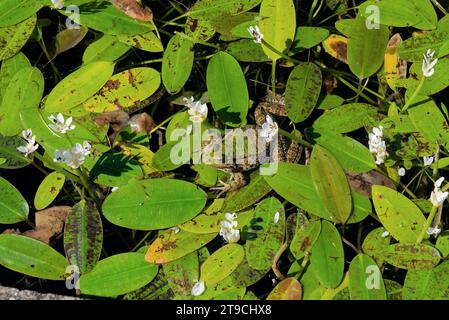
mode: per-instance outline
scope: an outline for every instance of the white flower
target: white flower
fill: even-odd
[[[54,8],[58,9],[62,9],[64,6],[64,0],[51,0],[52,3]]]
[[[111,192],[114,192],[118,190],[120,188],[118,187],[113,187],[111,190]]]
[[[444,201],[448,198],[449,192],[442,192],[441,187],[441,185],[445,178],[441,177],[436,181],[434,185],[434,189],[431,194],[430,199],[433,205],[434,206],[438,207],[443,204]]]
[[[80,143],[76,143],[76,144],[72,149],[68,150],[60,150],[62,151],[56,150],[55,155],[54,162],[60,162],[65,164],[74,169],[78,168],[82,165],[84,161],[86,156],[90,154],[90,144],[86,141],[81,145]]]
[[[406,172],[405,168],[402,167],[398,169],[398,175],[401,177],[405,176]]]
[[[441,228],[440,228],[437,226],[433,227],[429,227],[426,232],[427,232],[428,235],[432,235],[436,236],[441,232]]]
[[[434,68],[438,61],[438,58],[436,58],[432,61],[433,58],[435,54],[435,51],[431,51],[431,49],[429,49],[426,54],[423,55],[424,59],[423,58],[422,68],[423,76],[426,77],[431,77],[434,73],[435,72]]]
[[[376,156],[376,163],[377,165],[381,165],[385,160],[388,156],[388,153],[386,149],[386,145],[384,140],[382,139],[383,137],[383,128],[384,127],[380,126],[378,127],[374,127],[372,133],[369,133],[369,151]]]
[[[171,228],[170,229],[174,231],[175,234],[178,234],[180,232],[180,228],[176,226],[175,226]]]
[[[22,130],[22,135],[25,141],[26,139],[27,143],[25,146],[21,146],[17,147],[17,150],[25,155],[25,157],[26,157],[38,149],[39,145],[35,141],[35,136],[32,135],[32,129]]]
[[[189,108],[188,112],[190,121],[195,122],[200,122],[204,121],[207,117],[208,113],[208,109],[207,104],[203,104],[199,101],[195,101],[193,97],[189,98],[183,98],[185,105]]]
[[[200,281],[202,282],[196,282],[193,287],[191,291],[191,294],[194,296],[198,296],[202,295],[205,290],[205,286],[204,281]]]
[[[385,238],[389,236],[391,234],[387,231],[384,231],[381,235],[382,238]]]
[[[272,118],[267,114],[266,117],[266,121],[262,126],[261,130],[260,131],[260,136],[264,138],[265,138],[267,143],[271,142],[278,132],[278,126],[276,122],[274,122]]]
[[[276,212],[274,218],[274,223],[278,223],[278,222],[280,218],[280,213],[278,212]]]
[[[260,31],[259,27],[258,26],[252,27],[254,26],[251,26],[247,29],[253,38],[255,43],[261,44],[264,36]]]
[[[52,123],[48,125],[53,131],[61,133],[65,133],[70,130],[74,130],[75,126],[71,124],[73,119],[74,118],[70,117],[66,120],[65,120],[63,115],[60,113],[55,117],[51,114],[48,118]]]
[[[434,159],[434,157],[433,156],[429,157],[425,156],[423,157],[424,165],[425,166],[429,166],[433,163]]]
[[[235,243],[239,241],[240,239],[240,232],[237,228],[238,222],[236,221],[237,217],[237,213],[226,213],[226,220],[224,220],[220,222],[220,226],[221,228],[219,233],[224,239],[226,241],[229,243]]]

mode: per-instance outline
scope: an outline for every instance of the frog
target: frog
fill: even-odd
[[[219,182],[222,186],[210,188],[219,191],[218,197],[226,193],[237,190],[245,186],[248,182],[246,177],[248,172],[254,170],[260,166],[258,153],[253,156],[256,161],[246,161],[249,159],[234,159],[233,164],[221,163],[212,163],[211,165],[220,170],[229,174],[228,181],[220,179]],[[283,95],[274,93],[268,89],[267,95],[261,99],[255,108],[253,113],[256,125],[246,125],[240,128],[234,129],[223,138],[224,142],[237,130],[241,130],[244,132],[249,129],[260,129],[262,125],[266,122],[266,116],[275,117],[287,117],[287,112],[285,106],[285,99]],[[302,145],[279,134],[278,140],[276,161],[281,162],[298,163],[303,157],[304,149]],[[265,152],[268,150],[258,150],[256,152]],[[245,155],[245,158],[250,158],[250,155]],[[258,134],[260,130],[255,130]]]

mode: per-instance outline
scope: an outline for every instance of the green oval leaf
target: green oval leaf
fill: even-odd
[[[28,40],[32,33],[36,24],[37,18],[35,14],[29,18],[17,24],[6,27],[0,27],[0,61],[11,57],[15,55],[25,44]],[[2,20],[0,17],[0,21]]]
[[[187,81],[192,70],[194,59],[194,53],[193,49],[194,43],[189,39],[184,37],[179,34],[177,34],[171,38],[164,53],[162,65],[162,81],[167,90],[172,94],[179,92]]]
[[[127,111],[140,104],[144,100],[151,96],[159,87],[161,82],[159,72],[151,68],[134,68],[122,72],[111,77],[101,89],[93,96],[83,103],[83,107],[89,111],[97,113],[110,112],[118,110],[123,110]]]
[[[410,200],[399,192],[383,186],[376,185],[372,187],[372,198],[376,212],[383,226],[388,230],[392,237],[403,243],[413,243],[416,241],[425,225],[426,220],[420,209]]]
[[[44,6],[48,5],[48,1],[44,0],[2,0],[0,3],[0,28],[17,24],[31,17]]]
[[[363,254],[358,254],[351,262],[349,269],[349,291],[351,300],[386,300],[387,296],[384,283],[382,278],[380,269],[372,259],[368,256]]]
[[[100,38],[89,45],[84,52],[82,60],[84,64],[88,64],[92,62],[101,61],[107,61],[112,62],[116,60],[126,53],[131,47],[121,42],[117,38],[117,37],[105,34]]]
[[[94,269],[90,272],[81,276],[79,280],[81,292],[84,294],[100,296],[111,297],[127,293],[140,288],[146,285],[155,277],[158,272],[158,267],[145,261],[143,254],[137,253],[124,253],[108,257],[98,262]]]
[[[351,191],[344,171],[334,156],[328,151],[318,145],[315,145],[311,157],[311,163],[310,167],[312,179],[318,194],[324,206],[328,211],[330,216],[335,215],[337,221],[344,224],[348,219],[352,211],[352,202]]]
[[[46,176],[45,178],[41,183],[35,195],[34,201],[34,205],[37,210],[41,210],[45,208],[52,203],[57,196],[61,190],[63,186],[65,181],[65,176],[62,174],[57,172],[53,172]]]
[[[255,209],[254,217],[249,225],[246,246],[246,253],[249,266],[257,270],[265,270],[272,265],[275,256],[283,244],[285,229],[285,215],[283,206],[275,197],[270,197],[260,202]]]
[[[201,265],[200,274],[201,275],[200,280],[205,282],[206,286],[215,284],[226,278],[229,275],[238,267],[244,258],[245,252],[242,246],[238,244],[227,244],[219,249],[209,256],[205,262]]]
[[[65,257],[48,245],[40,241],[20,235],[12,234],[2,234],[0,237],[0,264],[11,270],[43,279],[56,280],[64,280],[66,270],[68,263]]]
[[[285,95],[285,105],[289,118],[294,122],[301,122],[305,120],[310,116],[318,101],[322,84],[322,76],[320,68],[312,63],[300,63],[294,68],[289,77],[287,84]]]
[[[58,112],[65,113],[82,103],[99,91],[112,75],[114,68],[114,64],[111,62],[100,61],[91,63],[84,66],[69,75],[57,84],[55,88],[49,94],[45,103],[45,110],[48,112]]]
[[[344,253],[340,235],[335,227],[329,221],[322,221],[321,233],[314,245],[312,251],[310,262],[311,263],[310,268],[323,285],[328,288],[336,288],[343,279],[344,265]]]
[[[0,105],[0,133],[7,136],[15,135],[21,132],[22,128],[20,125],[20,110],[27,108],[36,108],[38,107],[44,91],[44,78],[40,70],[36,68],[32,67],[21,70],[15,74],[7,87],[2,101]]]
[[[290,47],[295,36],[296,26],[296,13],[293,1],[291,0],[264,0],[261,5],[260,12],[260,16],[264,18],[259,23],[260,31],[264,36],[263,40],[269,45],[262,44],[262,48],[268,57],[275,61],[281,57],[278,53],[286,53]]]
[[[207,196],[205,192],[193,184],[181,180],[163,179],[150,179],[132,182],[116,191],[107,197],[103,205],[103,214],[109,221],[117,225],[133,229],[144,230],[154,230],[168,228],[189,220],[195,216],[204,208]]]
[[[408,270],[404,283],[402,294],[404,300],[449,300],[449,261],[445,261],[431,270]]]
[[[212,105],[219,118],[227,125],[235,127],[246,124],[246,118],[249,106],[249,96],[245,77],[239,63],[230,55],[224,52],[218,52],[210,61],[207,68],[207,85],[208,91]]]
[[[0,223],[6,224],[10,224],[20,222],[26,220],[29,212],[29,208],[28,204],[19,191],[10,183],[4,178],[0,177],[0,191],[2,195],[0,199]]]

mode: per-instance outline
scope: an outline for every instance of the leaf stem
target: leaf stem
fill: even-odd
[[[410,106],[414,100],[415,100],[422,88],[426,77],[423,76],[420,81],[417,88],[416,89],[413,94],[404,106],[401,111],[401,113],[404,113]]]
[[[427,219],[425,225],[416,241],[417,244],[420,244],[424,238],[433,221],[438,208],[437,206],[433,206]]]

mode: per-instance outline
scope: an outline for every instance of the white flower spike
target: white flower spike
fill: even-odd
[[[61,133],[66,133],[67,131],[74,130],[76,126],[71,124],[73,119],[74,118],[70,117],[66,120],[65,120],[63,115],[60,113],[55,117],[51,114],[48,118],[52,123],[47,125],[53,130],[53,131]]]
[[[398,169],[398,175],[401,177],[405,176],[406,172],[405,168],[402,167]]]
[[[435,52],[430,49],[422,56],[424,57],[422,65],[422,70],[424,78],[425,77],[431,77],[434,73],[435,72],[434,68],[438,61],[438,58],[433,59],[435,54]]]
[[[429,157],[425,156],[423,158],[424,166],[426,167],[431,165],[434,161],[434,157],[433,156]]]
[[[389,155],[386,149],[386,145],[384,140],[382,139],[383,137],[383,128],[384,127],[380,126],[378,127],[374,127],[372,133],[369,133],[369,149],[371,153],[375,155],[376,159],[376,163],[377,165],[381,165]]]
[[[261,130],[260,131],[260,136],[264,138],[265,138],[267,143],[271,142],[278,132],[278,126],[276,122],[267,114],[266,117],[266,121],[262,126]]]
[[[53,8],[58,9],[62,9],[64,6],[64,0],[51,0],[53,7]]]
[[[428,235],[432,235],[436,236],[441,232],[441,228],[440,228],[437,226],[433,227],[429,227],[426,232],[427,232]]]
[[[203,122],[207,117],[208,113],[208,109],[207,104],[203,104],[199,101],[195,101],[193,97],[189,97],[191,98],[183,98],[185,105],[189,108],[188,112],[190,121],[195,122]]]
[[[31,129],[27,129],[27,130],[22,131],[22,135],[25,141],[26,139],[27,143],[25,146],[20,146],[16,149],[27,157],[39,148],[39,143],[38,145],[35,141],[35,136],[32,135],[32,131]]]
[[[442,205],[444,201],[448,198],[449,194],[449,192],[442,192],[441,187],[442,183],[445,179],[443,176],[436,181],[434,185],[434,189],[431,194],[430,199],[430,200],[434,206],[438,207]]]
[[[236,220],[237,218],[237,214],[235,213],[226,213],[226,220],[221,221],[220,224],[221,229],[220,230],[219,234],[223,237],[226,242],[231,243],[235,243],[239,241],[240,239],[240,231],[237,229],[238,223]]]
[[[82,146],[80,143],[76,143],[76,144],[72,149],[68,150],[60,150],[62,151],[56,150],[55,155],[54,162],[59,162],[63,163],[67,165],[73,169],[78,169],[84,162],[86,156],[90,154],[90,150],[91,146],[86,140]]]
[[[247,29],[253,38],[255,43],[261,44],[264,37],[264,36],[260,31],[259,27],[258,26],[252,27],[254,26],[251,26]]]
[[[204,281],[200,281],[202,282],[196,282],[193,287],[191,291],[191,294],[194,296],[199,296],[203,294],[205,290],[205,285]]]

